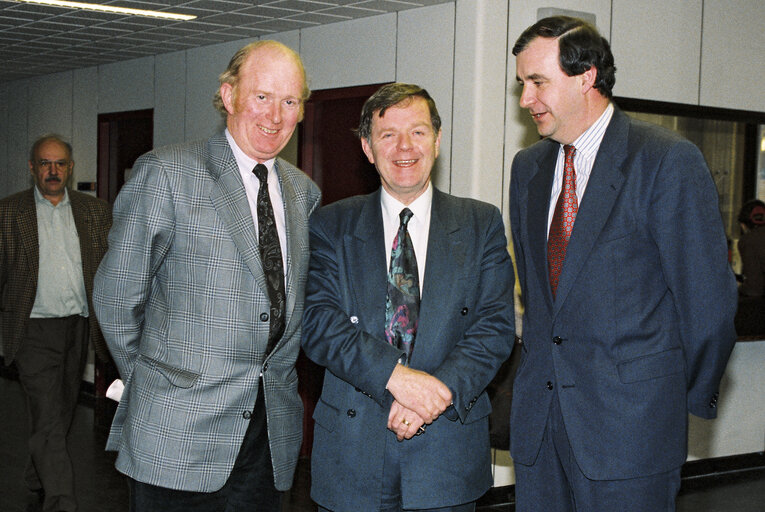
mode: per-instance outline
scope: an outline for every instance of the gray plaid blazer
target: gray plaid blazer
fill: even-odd
[[[0,200],[0,312],[2,316],[2,336],[4,363],[10,366],[21,344],[36,297],[39,265],[39,247],[36,209],[33,187]],[[68,190],[74,222],[79,237],[83,275],[89,309],[90,339],[100,359],[108,361],[109,355],[93,311],[92,297],[93,281],[98,265],[107,248],[107,237],[111,224],[111,210],[106,202],[83,193]]]
[[[94,305],[109,348],[126,386],[111,428],[107,449],[119,451],[116,468],[137,481],[168,488],[207,493],[221,488],[231,472],[249,422],[262,372],[270,444],[276,487],[283,491],[291,486],[302,438],[302,403],[298,395],[295,363],[301,339],[300,327],[308,258],[308,217],[320,202],[320,190],[306,175],[281,159],[275,164],[284,199],[287,231],[286,329],[271,355],[266,355],[269,304],[253,221],[241,176],[224,133],[220,133],[208,140],[156,149],[137,159],[132,176],[119,193],[114,209],[114,226],[109,236],[110,247],[95,277]]]

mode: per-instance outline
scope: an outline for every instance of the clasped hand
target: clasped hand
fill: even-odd
[[[416,435],[424,425],[432,423],[451,404],[452,394],[448,387],[438,379],[425,372],[409,368],[399,364],[395,368],[388,382],[387,387],[395,399],[390,411],[388,421],[388,428],[396,433],[398,440],[409,439]]]

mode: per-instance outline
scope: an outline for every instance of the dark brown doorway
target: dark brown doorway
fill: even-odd
[[[125,181],[126,177],[125,170],[131,169],[136,159],[153,147],[153,109],[101,114],[98,117],[98,196],[112,204]]]
[[[305,116],[299,132],[299,166],[318,184],[322,191],[322,203],[326,205],[343,198],[371,192],[377,189],[380,184],[378,174],[363,152],[358,138],[352,131],[358,126],[361,110],[364,103],[382,84],[315,91],[305,106]]]
[[[97,179],[98,187],[97,196],[113,204],[126,178],[126,170],[131,169],[136,159],[153,148],[153,109],[102,114],[98,116],[98,162]],[[96,359],[94,373],[94,426],[97,430],[108,431],[118,404],[105,397],[106,390],[111,382],[120,377],[113,361],[103,362]]]

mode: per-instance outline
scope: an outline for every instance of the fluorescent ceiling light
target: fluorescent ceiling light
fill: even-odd
[[[196,16],[171,13],[167,12],[118,7],[114,6],[81,2],[57,0],[15,0],[18,2],[45,5],[64,8],[81,9],[90,11],[132,15],[164,19],[188,21],[196,18]]]

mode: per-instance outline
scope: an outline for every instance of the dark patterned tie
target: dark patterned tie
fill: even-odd
[[[269,334],[266,354],[271,352],[284,331],[285,325],[285,301],[286,297],[284,279],[282,253],[267,182],[268,171],[265,165],[257,164],[253,171],[260,183],[257,199],[258,239],[260,254],[265,276],[270,303],[270,321]]]
[[[576,176],[573,162],[576,149],[571,145],[564,145],[565,160],[563,176],[563,185],[555,207],[548,237],[548,267],[550,284],[553,296],[555,298],[559,279],[566,253],[567,245],[569,241],[578,209],[578,202],[576,194]]]
[[[388,342],[405,352],[405,365],[409,365],[414,344],[418,324],[420,296],[417,263],[413,245],[407,229],[407,225],[413,214],[407,207],[400,212],[400,227],[392,245],[390,267],[388,278],[386,305],[386,323],[385,334]]]

